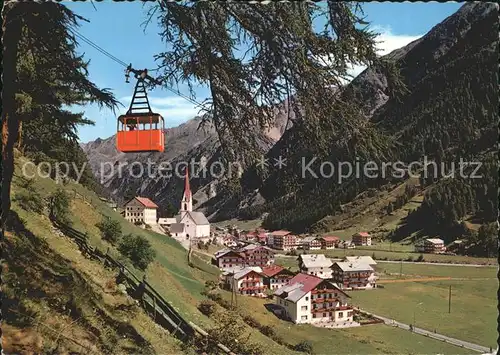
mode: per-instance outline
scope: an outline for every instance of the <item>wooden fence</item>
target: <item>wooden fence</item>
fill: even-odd
[[[74,229],[69,226],[57,221],[55,217],[51,217],[52,222],[62,233],[75,241],[84,255],[101,262],[107,267],[111,267],[120,270],[117,279],[117,283],[123,283],[127,288],[128,294],[140,301],[140,304],[149,316],[157,323],[169,331],[176,337],[182,341],[185,341],[197,334],[207,337],[208,333],[193,323],[185,320],[145,279],[140,280],[124,265],[110,256],[107,250],[105,253],[96,247],[92,247],[88,242],[88,237],[86,234]],[[233,354],[227,347],[221,344],[216,344],[224,353]]]

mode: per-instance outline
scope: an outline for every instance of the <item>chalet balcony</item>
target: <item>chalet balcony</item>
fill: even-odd
[[[370,276],[370,273],[361,273],[357,274],[343,275],[344,280],[345,279],[360,278],[366,278]]]
[[[333,293],[337,290],[331,289],[323,289],[321,290],[315,290],[310,293],[312,294],[316,294],[329,293]]]
[[[337,307],[333,307],[323,308],[311,309],[312,314],[317,313],[321,313],[339,311],[351,310],[354,309],[350,306],[341,306]]]
[[[328,303],[339,302],[340,300],[336,298],[318,298],[316,299],[312,299],[311,302],[315,304]]]
[[[256,286],[244,287],[240,287],[239,290],[240,291],[258,290],[263,290],[267,289],[267,286],[263,285],[261,286]]]

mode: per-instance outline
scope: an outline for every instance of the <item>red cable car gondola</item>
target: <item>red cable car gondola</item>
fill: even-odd
[[[133,72],[137,80],[133,96],[127,113],[118,117],[117,128],[117,149],[121,152],[127,153],[138,152],[164,152],[165,144],[164,130],[165,130],[163,117],[159,114],[152,112],[147,96],[145,82],[145,78],[153,83],[158,84],[160,83],[147,74],[147,70],[141,71],[133,70],[130,65],[127,69],[126,75],[128,83],[129,72]]]

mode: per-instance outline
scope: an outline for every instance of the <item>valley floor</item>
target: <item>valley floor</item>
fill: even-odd
[[[16,265],[14,258],[8,262],[11,273],[20,273],[6,278],[6,293],[15,301],[14,295],[33,288],[34,283],[42,281],[51,276],[40,289],[51,297],[29,294],[21,310],[19,303],[11,302],[10,311],[21,311],[27,308],[35,310],[32,316],[42,320],[58,319],[59,325],[53,324],[53,329],[61,329],[62,338],[80,339],[90,349],[94,346],[99,353],[106,345],[116,353],[130,353],[139,349],[161,354],[186,353],[177,340],[153,322],[139,308],[134,312],[119,310],[127,306],[127,296],[118,292],[112,282],[116,274],[83,256],[73,242],[55,232],[46,215],[29,212],[14,202],[14,210],[28,231],[36,231],[34,242],[43,241],[47,246],[41,247],[27,243],[21,232],[10,235],[16,246],[9,249],[9,253],[18,252],[16,260],[26,260],[24,265]],[[90,244],[118,255],[115,247],[102,239],[95,225],[105,217],[120,221],[124,234],[131,233],[144,236],[156,251],[156,259],[145,271],[148,281],[182,316],[207,330],[217,326],[217,319],[207,317],[199,311],[198,306],[204,300],[205,282],[218,280],[220,271],[211,265],[207,253],[194,251],[189,264],[186,247],[168,236],[135,227],[106,205],[93,193],[76,184],[70,184],[62,188],[75,192],[71,205],[73,228],[88,234]],[[413,313],[408,304],[418,303],[423,296],[428,308],[417,314],[416,324],[426,329],[437,328],[439,333],[486,345],[492,343],[493,333],[486,331],[486,325],[493,330],[494,301],[489,295],[493,293],[494,284],[472,280],[467,282],[449,281],[389,284],[382,289],[352,293],[355,305],[374,313],[408,323]],[[266,309],[267,300],[244,297],[238,297],[238,316],[243,323],[243,316],[255,317],[261,324],[271,326],[280,337],[293,345],[303,341],[311,341],[316,354],[370,354],[433,353],[454,354],[471,353],[462,348],[423,336],[409,336],[408,331],[384,325],[375,325],[346,329],[328,329],[293,324],[279,319]],[[430,277],[450,276],[468,278],[492,278],[492,268],[468,268],[404,264],[403,277],[425,276]],[[251,341],[262,345],[266,354],[289,354],[294,352],[245,323],[244,330]],[[19,344],[19,336],[36,328],[34,323],[15,324],[6,318],[7,329],[4,333],[4,339],[10,340],[11,348],[19,350],[25,345]],[[58,290],[63,269],[68,269],[85,279],[88,285],[82,289],[63,285]],[[51,299],[72,297],[80,315],[69,319]],[[35,181],[35,187],[45,198],[59,187],[49,178]],[[23,272],[37,265],[37,256],[45,260],[62,261],[65,267],[47,264],[34,274]],[[453,283],[452,314],[447,316],[447,284]],[[476,318],[484,320],[481,325],[465,319],[463,309],[468,309],[480,315]],[[388,280],[401,269],[398,264],[383,264]],[[56,337],[52,339],[43,332],[45,346],[55,348]],[[27,284],[23,288],[15,285],[11,281],[22,276]],[[23,182],[15,180],[14,194],[24,191]],[[468,323],[477,328],[464,337]],[[118,336],[120,329],[127,329],[126,338]],[[225,299],[230,299],[231,293],[220,291]],[[135,269],[136,276],[142,279],[143,273]],[[292,261],[288,258],[278,259],[278,263]],[[104,309],[93,316],[93,309]],[[39,250],[46,250],[50,255],[45,255]],[[74,348],[67,345],[69,350],[82,351]],[[479,309],[480,305],[487,306],[485,310]],[[50,293],[52,289],[61,296]],[[97,340],[94,334],[101,334]],[[479,270],[485,273],[476,275]]]

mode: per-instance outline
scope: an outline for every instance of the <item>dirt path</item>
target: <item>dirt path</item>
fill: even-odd
[[[396,279],[380,279],[376,282],[379,284],[392,283],[417,282],[423,282],[436,281],[449,280],[460,281],[481,280],[491,280],[494,278],[463,278],[441,277],[420,277],[422,278],[418,278]]]
[[[422,282],[431,281],[452,280],[454,278],[448,277],[429,277],[427,278],[418,278],[398,279],[386,279],[378,280],[377,282],[378,284],[389,283],[395,283],[414,282],[418,282],[418,281]]]
[[[213,254],[212,254],[205,252],[204,252],[200,250],[193,250],[193,252],[207,256],[211,258],[213,257]]]

